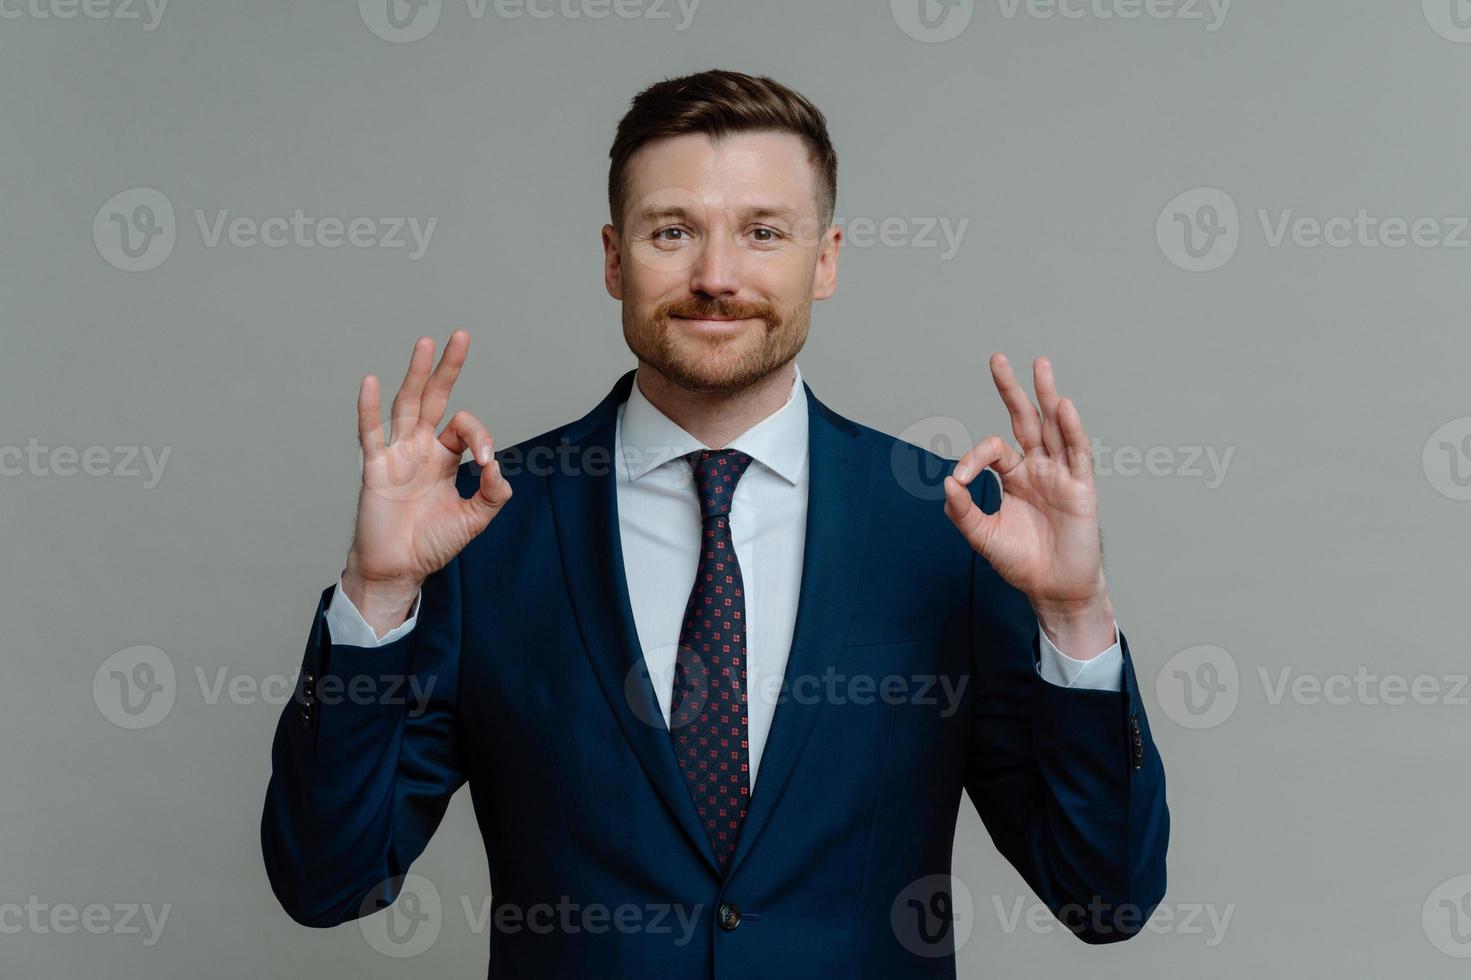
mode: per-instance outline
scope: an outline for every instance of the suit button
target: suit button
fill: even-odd
[[[315,709],[313,705],[308,704],[301,707],[299,716],[303,726],[309,729],[313,726],[315,718]]]
[[[301,699],[302,704],[309,706],[315,704],[315,677],[313,673],[308,671],[303,673],[301,680],[302,684]]]
[[[732,903],[723,903],[719,908],[717,914],[717,920],[721,928],[726,931],[733,931],[741,922],[741,913],[739,907]]]
[[[1136,770],[1142,767],[1143,751],[1142,735],[1136,714],[1131,714],[1132,749],[1133,766]]]

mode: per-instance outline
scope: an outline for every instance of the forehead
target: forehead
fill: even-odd
[[[625,173],[629,214],[636,219],[639,211],[652,207],[694,203],[707,208],[736,208],[755,204],[783,206],[802,214],[816,214],[815,175],[804,142],[794,133],[775,131],[732,134],[719,139],[701,133],[664,137],[642,145],[629,159]]]

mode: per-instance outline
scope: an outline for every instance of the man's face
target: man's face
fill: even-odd
[[[688,134],[648,142],[631,156],[624,174],[627,189],[622,231],[604,225],[605,282],[610,295],[621,301],[625,340],[636,356],[685,390],[707,393],[735,393],[761,380],[794,358],[806,340],[812,301],[834,293],[841,231],[818,226],[815,171],[799,136],[783,132],[740,133],[717,142],[703,134]]]

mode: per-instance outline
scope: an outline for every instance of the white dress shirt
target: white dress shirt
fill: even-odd
[[[753,787],[781,689],[795,624],[804,551],[809,474],[807,399],[795,361],[793,385],[783,406],[736,437],[726,446],[753,457],[732,496],[729,524],[745,587],[746,609],[749,779]],[[705,447],[644,397],[636,378],[626,402],[619,406],[614,449],[619,529],[632,614],[647,667],[667,727],[669,720],[680,625],[698,565],[701,512],[686,454]],[[1122,655],[1115,622],[1114,645],[1090,660],[1077,660],[1060,652],[1041,629],[1039,673],[1045,681],[1064,687],[1118,691],[1122,684]],[[379,639],[344,593],[340,577],[325,615],[334,644],[371,647],[386,644],[413,630],[420,603],[417,597],[407,620]]]

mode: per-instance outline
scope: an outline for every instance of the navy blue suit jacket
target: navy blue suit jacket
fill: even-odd
[[[1122,691],[1062,689],[1039,677],[1036,618],[1027,600],[972,550],[944,514],[940,483],[955,463],[835,414],[809,388],[810,492],[799,606],[787,671],[791,696],[778,706],[731,868],[722,876],[684,782],[636,639],[620,548],[612,457],[616,412],[634,380],[630,370],[587,416],[498,453],[515,495],[502,514],[453,561],[425,582],[416,629],[381,648],[334,647],[324,617],[333,586],[323,592],[309,635],[296,695],[278,720],[261,829],[264,862],[277,899],[296,922],[322,928],[354,919],[393,899],[459,786],[468,783],[487,854],[494,902],[521,915],[492,914],[490,976],[506,978],[601,977],[954,977],[945,895],[924,893],[929,876],[948,874],[962,789],[973,801],[994,844],[1057,917],[1087,943],[1115,942],[1138,932],[1165,892],[1169,820],[1162,763],[1153,743],[1125,637]],[[694,929],[631,927],[528,929],[527,909],[559,905],[680,909]],[[999,481],[987,470],[970,487],[983,510],[996,511]],[[424,698],[388,697],[387,678],[411,676]],[[476,491],[480,468],[465,462],[457,477],[462,497]],[[943,676],[960,699],[953,705],[925,680]],[[348,697],[355,679],[384,697]]]

